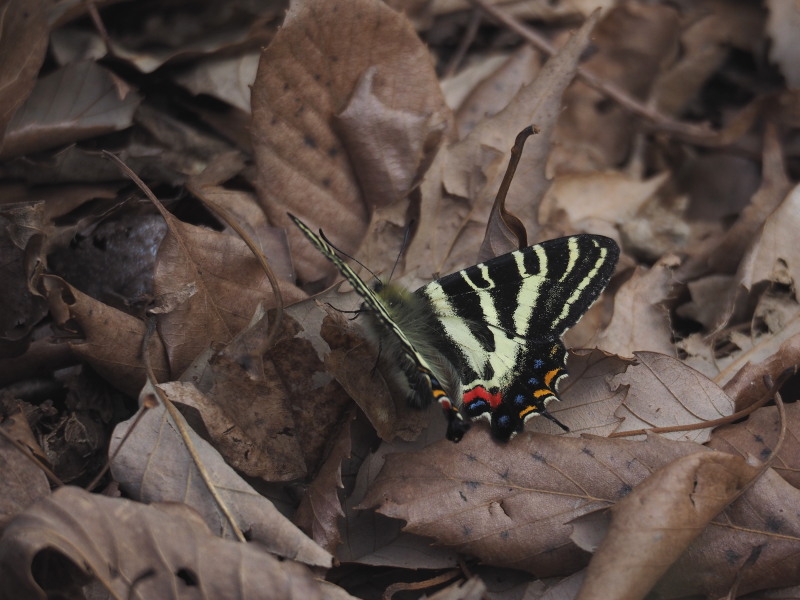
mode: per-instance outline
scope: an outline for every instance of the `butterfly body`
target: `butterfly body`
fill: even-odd
[[[290,215],[309,240],[333,263],[364,300],[369,328],[385,356],[402,371],[408,386],[409,403],[420,408],[438,400],[448,419],[447,438],[458,442],[474,418],[489,419],[494,437],[503,442],[522,430],[526,420],[540,414],[558,422],[545,410],[548,403],[557,397],[557,384],[565,375],[566,351],[560,339],[565,330],[575,324],[602,292],[613,273],[620,250],[611,238],[586,234],[550,240],[447,275],[412,292],[394,284],[380,284],[374,289],[361,280],[324,239]]]

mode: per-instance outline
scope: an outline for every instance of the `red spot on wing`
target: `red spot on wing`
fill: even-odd
[[[491,393],[482,386],[477,386],[464,393],[463,398],[464,405],[469,405],[470,403],[480,399],[486,400],[489,403],[491,410],[495,409],[501,404],[502,398],[502,393],[499,391],[495,393]]]

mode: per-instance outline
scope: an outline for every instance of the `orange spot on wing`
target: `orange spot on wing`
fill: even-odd
[[[557,368],[547,372],[544,378],[544,380],[545,384],[549,387],[551,386],[551,382],[562,369],[561,368]]]

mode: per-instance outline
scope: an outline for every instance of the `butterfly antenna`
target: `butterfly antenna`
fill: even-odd
[[[566,432],[570,432],[570,430],[567,426],[562,423],[548,411],[544,408],[538,413],[542,416],[553,422]]]
[[[394,273],[399,263],[401,257],[404,255],[409,243],[411,229],[412,229],[415,223],[413,218],[409,223],[405,230],[403,241],[394,264],[387,281],[391,281]]]
[[[354,257],[348,254],[341,250],[330,241],[325,235],[321,228],[319,232],[321,238],[336,251],[336,253],[345,257],[359,265],[372,275],[372,276],[379,284],[381,281],[376,274],[360,261]]]

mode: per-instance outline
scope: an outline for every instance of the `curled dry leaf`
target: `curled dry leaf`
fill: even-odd
[[[339,496],[339,489],[343,487],[342,478],[342,462],[351,456],[351,417],[338,432],[327,457],[301,500],[293,521],[311,536],[313,540],[332,554],[341,541],[339,522],[344,513]]]
[[[458,445],[443,440],[418,452],[391,455],[362,503],[362,507],[379,505],[378,513],[407,521],[405,531],[433,538],[439,543],[492,565],[526,570],[540,577],[567,574],[583,566],[588,557],[570,538],[572,529],[568,522],[582,514],[616,503],[653,472],[675,458],[699,451],[697,444],[652,438],[643,443],[597,438],[580,439],[523,432],[503,446],[492,440],[488,428],[476,424]]]
[[[777,407],[769,406],[758,409],[744,421],[715,429],[707,446],[720,451],[740,455],[747,459],[753,457],[762,462],[771,461],[770,465],[774,470],[795,487],[800,488],[800,403],[785,404],[785,424],[787,433],[777,455],[773,459],[773,452],[780,436],[781,420]]]
[[[116,388],[132,397],[137,397],[146,379],[141,350],[146,328],[145,323],[135,317],[106,305],[84,294],[58,277],[44,274],[42,280],[54,319],[59,328],[81,339],[71,341],[70,345],[74,352],[85,360],[100,374]],[[151,363],[157,378],[167,379],[169,372],[166,353],[163,345],[157,337],[152,335],[148,349]]]
[[[0,539],[0,599],[46,598],[52,590],[78,589],[89,584],[96,592],[122,598],[137,596],[151,598],[191,597],[199,593],[212,598],[261,598],[268,589],[271,597],[304,600],[321,598],[320,590],[311,572],[300,564],[275,559],[256,545],[223,540],[215,536],[192,509],[182,504],[141,504],[125,499],[90,494],[78,488],[64,487],[18,516],[6,529]],[[54,563],[60,565],[59,569],[47,568]]]
[[[724,509],[758,472],[740,457],[715,452],[702,452],[679,458],[651,475],[611,509],[612,517],[609,530],[590,562],[578,600],[593,598],[642,598],[693,540],[699,536],[711,520]]]
[[[72,143],[95,136],[122,130],[131,126],[134,112],[142,99],[132,90],[120,94],[119,80],[110,72],[93,62],[87,61],[71,64],[61,68],[39,80],[23,107],[17,111],[8,126],[4,144],[0,157],[5,158],[31,153]],[[54,102],[53,98],[70,98],[70,102]]]
[[[331,231],[346,232],[348,239],[338,239],[343,251],[352,253],[360,243],[368,226],[369,207],[384,201],[383,191],[393,199],[405,195],[430,161],[449,115],[440,91],[430,55],[405,17],[379,2],[356,0],[344,3],[315,0],[292,6],[279,32],[262,56],[252,95],[253,117],[253,144],[258,167],[260,200],[273,223],[287,226],[302,280],[317,281],[330,272],[330,267],[289,222],[285,213],[289,210],[313,227],[323,225]],[[383,183],[374,180],[368,172],[376,163],[362,161],[368,144],[379,144],[380,172],[390,174]],[[360,190],[362,182],[369,181],[369,190]],[[383,122],[393,124],[389,130],[380,129]],[[410,127],[413,136],[398,133]],[[403,142],[399,148],[392,147],[396,139]],[[393,161],[402,154],[402,166]]]
[[[764,336],[757,345],[741,355],[718,374],[714,381],[722,385],[727,395],[734,399],[738,410],[745,408],[761,398],[770,391],[769,382],[775,382],[788,369],[795,369],[800,362],[800,319],[794,319],[781,334],[773,336]]]
[[[701,373],[688,366],[683,362],[670,356],[649,352],[635,352],[639,364],[629,368],[625,373],[615,376],[611,383],[612,387],[628,386],[627,397],[616,413],[623,421],[617,432],[629,431],[659,427],[679,427],[727,417],[735,412],[733,400],[716,384]],[[671,439],[704,443],[711,436],[711,428],[669,432],[661,434]]]
[[[159,404],[139,417],[140,413],[117,426],[112,437],[110,449],[112,474],[123,490],[132,497],[144,502],[172,501],[186,503],[197,511],[215,534],[228,538],[233,538],[231,526],[209,492],[179,432],[163,406]],[[207,442],[189,429],[190,439],[202,464],[240,529],[249,533],[249,539],[262,545],[273,553],[314,566],[331,566],[331,557],[277,511],[271,502],[259,494],[237,474]],[[142,393],[155,396],[151,388],[146,387]]]
[[[756,240],[750,248],[740,267],[738,274],[742,286],[749,291],[759,282],[766,280],[786,285],[795,285],[800,283],[800,251],[795,243],[796,233],[800,227],[800,186],[795,186],[766,220]]]

